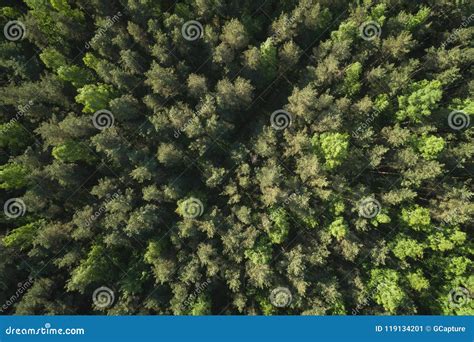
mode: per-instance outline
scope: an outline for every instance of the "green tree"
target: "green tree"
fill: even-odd
[[[374,293],[374,298],[377,304],[382,305],[387,312],[394,315],[402,305],[406,297],[405,293],[401,289],[399,283],[399,276],[395,270],[387,269],[373,269],[370,274],[369,286]]]
[[[94,158],[92,153],[88,147],[80,143],[73,141],[69,141],[53,148],[52,153],[53,157],[64,162],[75,162],[80,161],[91,162]]]
[[[27,168],[22,165],[14,163],[5,164],[0,167],[0,188],[5,189],[16,189],[24,187],[28,184],[28,180],[29,172]]]
[[[276,76],[277,70],[277,49],[273,42],[274,41],[270,38],[260,45],[259,53],[260,51],[260,65],[261,71],[263,75],[266,80],[271,80]]]
[[[338,217],[330,224],[329,229],[330,234],[340,241],[342,239],[346,236],[348,231],[348,227],[343,218],[342,217]]]
[[[362,71],[362,64],[359,62],[355,62],[347,67],[345,71],[345,75],[343,87],[345,93],[351,96],[355,94],[359,91],[361,87],[360,78]]]
[[[411,228],[415,230],[425,230],[430,228],[431,221],[429,209],[428,208],[424,208],[418,205],[416,205],[409,208],[403,208],[402,210],[401,217],[402,221],[406,224]]]
[[[402,260],[404,260],[408,257],[416,259],[419,259],[423,257],[423,253],[424,249],[423,245],[417,241],[413,239],[407,238],[401,235],[395,238],[393,247],[392,249],[395,256]]]
[[[437,102],[441,99],[442,95],[441,82],[435,80],[431,81],[423,80],[412,84],[409,88],[409,94],[398,96],[398,103],[399,109],[396,114],[397,119],[401,121],[407,119],[409,119],[414,122],[421,122],[423,117],[431,115],[432,110],[437,108]]]
[[[325,160],[325,167],[328,169],[332,169],[342,164],[342,163],[348,154],[349,140],[348,134],[335,133],[331,133],[327,132],[319,135],[314,135],[311,141],[314,148],[324,156]]]
[[[270,239],[272,243],[279,244],[283,243],[287,236],[289,231],[290,225],[288,215],[285,210],[285,209],[280,207],[270,210],[270,218],[273,223],[268,233]]]
[[[77,102],[84,105],[83,112],[88,113],[93,113],[99,110],[106,109],[109,107],[109,103],[112,99],[116,97],[116,93],[112,87],[108,85],[102,84],[87,84],[78,90],[78,95],[74,98]]]
[[[417,140],[417,148],[420,152],[423,157],[428,160],[435,159],[438,155],[445,147],[445,142],[443,138],[434,136],[423,135],[420,139]]]
[[[26,250],[31,247],[33,243],[36,236],[37,232],[45,222],[44,220],[37,220],[39,221],[32,222],[20,227],[18,227],[13,230],[7,235],[3,238],[3,242],[6,247],[16,247],[22,250]]]

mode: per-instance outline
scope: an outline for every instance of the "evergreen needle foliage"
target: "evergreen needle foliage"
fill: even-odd
[[[473,315],[474,311],[473,241],[474,65],[474,7],[470,1],[347,0],[139,0],[5,0],[0,10],[3,35],[0,44],[0,205],[0,311],[5,314],[218,315],[237,314],[294,315],[411,314]],[[18,283],[33,282],[16,297]]]

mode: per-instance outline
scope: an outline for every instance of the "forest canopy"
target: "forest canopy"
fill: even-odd
[[[346,0],[161,0],[5,0],[0,10],[3,36],[0,42],[0,241],[0,310],[1,314],[82,315],[96,314],[119,315],[361,315],[365,314],[474,315],[473,239],[474,109],[474,6],[471,1]]]

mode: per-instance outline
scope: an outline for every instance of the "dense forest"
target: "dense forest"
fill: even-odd
[[[2,0],[0,15],[3,34],[0,44],[0,233],[0,310],[1,314],[211,315],[376,315],[411,314],[474,315],[473,239],[474,109],[474,5],[471,1],[331,0]]]

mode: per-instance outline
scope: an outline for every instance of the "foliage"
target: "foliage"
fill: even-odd
[[[18,248],[21,250],[25,250],[30,247],[33,243],[38,230],[45,221],[43,220],[38,220],[38,221],[26,224],[26,225],[16,228],[3,238],[3,244],[7,247],[13,247]]]
[[[401,236],[400,236],[395,239],[393,248],[392,249],[395,256],[404,261],[407,257],[415,258],[419,258],[418,259],[423,257],[423,249],[424,251],[423,245],[418,242],[418,241]]]
[[[108,108],[109,102],[115,97],[115,93],[112,87],[108,85],[102,84],[87,84],[78,90],[78,95],[74,98],[77,102],[84,105],[83,112],[88,113],[93,113],[99,110]]]
[[[424,158],[429,160],[431,159],[435,159],[438,155],[445,147],[445,142],[443,138],[434,136],[430,136],[424,135],[417,141],[417,147],[421,154]]]
[[[340,165],[348,155],[349,139],[348,134],[334,133],[325,133],[313,136],[312,140],[312,144],[314,148],[321,152],[324,157],[325,161],[325,165],[328,169],[332,169]]]
[[[401,217],[402,221],[410,227],[415,230],[419,230],[428,228],[431,222],[429,208],[424,208],[418,205],[416,205],[409,208],[403,208]]]
[[[26,0],[10,2],[0,10],[2,21],[21,20],[27,35],[17,40],[4,39],[0,44],[0,202],[5,214],[0,219],[0,301],[8,300],[28,275],[37,279],[5,313],[10,314],[52,315],[95,314],[98,308],[91,300],[94,290],[105,285],[114,292],[115,302],[100,311],[112,315],[187,315],[218,314],[243,315],[334,315],[352,312],[371,315],[473,315],[474,304],[453,306],[448,296],[459,287],[473,294],[472,255],[474,124],[472,25],[465,24],[473,9],[468,1],[343,1],[296,0],[280,1],[233,1],[211,0],[164,2],[149,0]],[[285,287],[291,294],[291,305],[277,308],[271,301],[272,290]],[[185,25],[196,20],[203,31],[186,37]],[[106,116],[113,124],[97,127]]]
[[[431,115],[433,109],[437,108],[437,102],[442,98],[441,82],[437,80],[430,81],[426,80],[422,80],[413,84],[409,87],[409,94],[398,96],[398,103],[399,109],[396,114],[398,120],[403,121],[401,120],[409,119],[414,122],[421,122],[422,117]]]
[[[88,148],[82,144],[74,141],[68,141],[68,142],[54,147],[52,151],[53,157],[64,162],[93,161],[93,156]]]
[[[28,173],[29,175],[28,169],[24,166],[20,164],[14,163],[11,163],[0,166],[0,189],[17,189],[25,186],[28,182]]]
[[[342,217],[338,217],[337,219],[330,224],[329,229],[330,232],[332,236],[333,236],[338,240],[340,240],[346,236],[348,229],[347,225]]]
[[[4,124],[0,124],[0,147],[4,148],[8,147],[13,151],[24,149],[28,145],[30,138],[28,133],[19,123],[15,122],[9,122]]]
[[[278,208],[271,210],[270,215],[270,219],[272,220],[273,224],[269,232],[269,236],[271,241],[276,244],[282,244],[287,237],[290,225],[289,218],[284,208]]]
[[[345,77],[343,87],[345,92],[349,95],[353,95],[357,93],[360,89],[361,88],[361,84],[359,80],[362,72],[362,64],[359,62],[355,62],[348,67],[345,72]]]
[[[399,275],[395,270],[389,269],[373,269],[371,272],[371,276],[369,286],[375,292],[374,297],[377,304],[382,305],[385,310],[392,314],[395,314],[402,304],[405,298],[405,295],[399,285]]]
[[[274,78],[277,72],[277,49],[272,40],[270,38],[260,45],[260,53],[261,57],[260,59],[261,71],[266,80],[270,80]]]
[[[81,88],[91,81],[92,77],[90,71],[84,69],[75,65],[70,66],[62,66],[58,68],[57,72],[60,79],[71,82],[76,88]]]
[[[267,264],[271,260],[272,250],[270,243],[264,238],[260,238],[254,247],[245,251],[245,257],[255,264]]]

